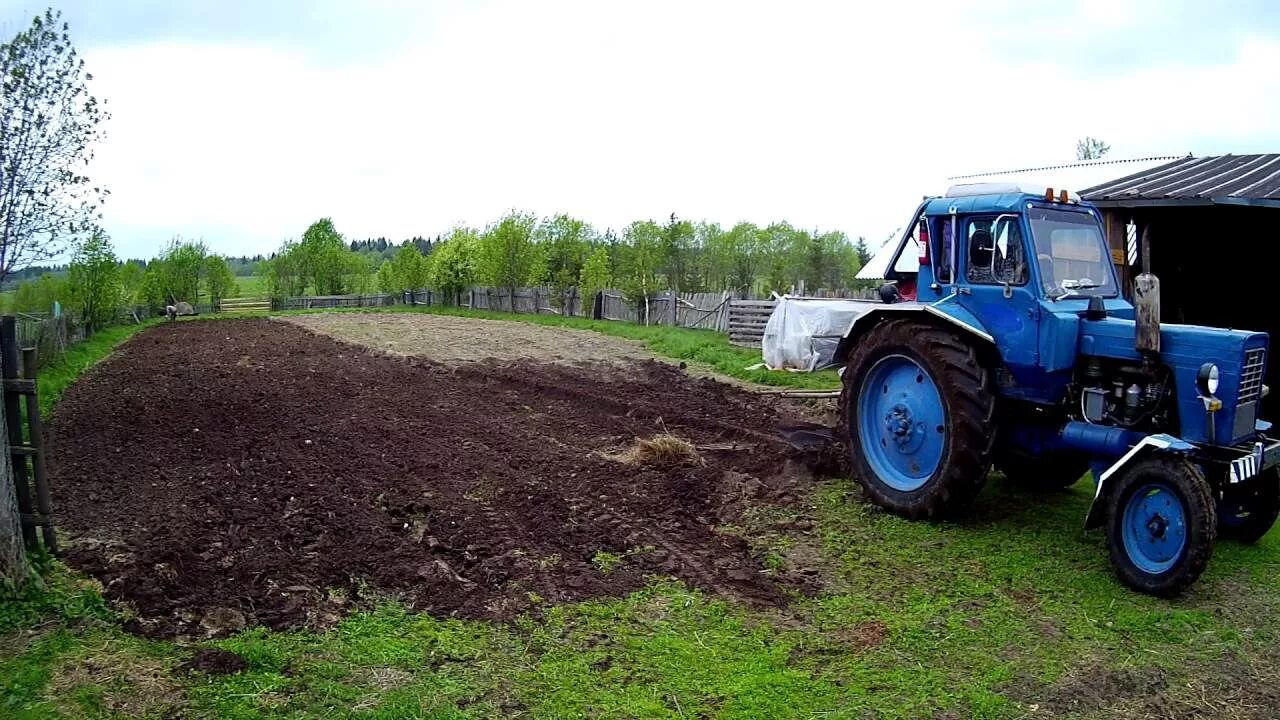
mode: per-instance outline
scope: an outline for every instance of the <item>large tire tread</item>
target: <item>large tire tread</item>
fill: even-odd
[[[839,404],[839,436],[846,439],[855,475],[868,498],[886,509],[913,519],[939,519],[956,517],[966,513],[983,486],[991,464],[991,453],[995,440],[994,420],[996,405],[990,371],[981,364],[973,345],[958,333],[929,322],[911,318],[885,321],[870,330],[857,344],[847,361]],[[851,414],[856,411],[858,390],[864,373],[881,357],[896,352],[915,356],[930,373],[942,396],[949,422],[946,451],[936,474],[924,488],[910,493],[897,491],[873,479],[870,466],[859,457],[856,425],[851,420]]]
[[[1138,461],[1113,481],[1116,485],[1109,489],[1107,498],[1108,544],[1112,565],[1121,581],[1134,590],[1158,597],[1169,598],[1177,596],[1196,581],[1206,568],[1212,554],[1218,531],[1216,502],[1209,484],[1198,468],[1187,459],[1178,455],[1156,455]],[[1130,495],[1153,475],[1161,476],[1174,488],[1182,499],[1187,517],[1187,543],[1182,560],[1164,573],[1154,576],[1137,568],[1129,559],[1123,543],[1121,518]]]
[[[1280,515],[1280,469],[1270,468],[1262,476],[1247,480],[1244,486],[1227,486],[1224,490],[1223,508],[1231,506],[1234,494],[1245,495],[1242,499],[1249,507],[1250,515],[1241,522],[1232,523],[1220,517],[1218,527],[1221,538],[1245,544],[1254,544],[1267,534]]]

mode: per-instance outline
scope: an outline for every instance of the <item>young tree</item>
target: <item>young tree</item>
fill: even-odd
[[[857,255],[859,263],[859,268],[863,267],[870,261],[872,254],[866,242],[865,237],[859,236],[855,244],[855,251]]]
[[[258,271],[265,279],[270,297],[277,299],[300,296],[305,292],[308,280],[303,267],[302,254],[294,241],[287,240],[273,257],[259,263]]]
[[[661,235],[661,268],[669,288],[676,293],[695,289],[691,274],[695,250],[695,230],[693,224],[686,220],[679,220],[673,212]]]
[[[1086,136],[1078,140],[1076,154],[1078,161],[1099,159],[1106,155],[1111,149],[1109,145],[1101,140],[1096,138]]]
[[[236,288],[236,280],[225,257],[210,254],[205,261],[205,270],[206,280],[210,302],[215,305],[225,298],[234,297]]]
[[[608,251],[606,247],[600,246],[593,250],[582,267],[578,283],[584,305],[590,302],[597,292],[608,288],[612,281]]]
[[[144,276],[144,267],[141,261],[130,260],[124,262],[120,268],[121,301],[127,307],[132,307],[138,303]]]
[[[453,230],[445,241],[437,245],[433,253],[429,269],[429,285],[441,293],[450,305],[454,302],[458,294],[466,290],[477,282],[480,237],[476,230],[460,227]]]
[[[55,303],[66,305],[69,301],[69,295],[67,283],[65,277],[60,277],[50,274],[46,274],[35,280],[30,280],[19,285],[15,292],[12,306],[15,311],[33,313],[44,313],[51,312]]]
[[[70,239],[90,233],[99,218],[98,208],[107,193],[99,186],[93,186],[84,172],[93,155],[91,147],[102,135],[98,124],[109,117],[97,99],[88,93],[85,83],[92,79],[72,45],[60,12],[49,10],[8,43],[0,46],[0,281],[11,271],[60,254]]]
[[[399,289],[393,271],[393,265],[392,261],[388,260],[382,262],[378,267],[376,275],[376,285],[379,292],[384,293],[396,293]]]
[[[95,233],[76,247],[68,272],[68,282],[72,307],[88,332],[92,333],[110,324],[119,312],[121,295],[119,263],[108,239],[102,233]]]
[[[121,264],[119,277],[121,292],[121,303],[128,312],[132,314],[135,322],[141,322],[136,312],[136,307],[145,300],[142,298],[145,278],[145,271],[141,261],[129,260]]]
[[[402,246],[391,263],[392,276],[398,290],[419,290],[427,287],[430,281],[428,274],[428,264],[414,243]]]
[[[546,277],[554,291],[553,301],[559,308],[568,290],[577,285],[583,268],[591,249],[589,244],[594,234],[591,225],[562,213],[544,222],[538,229],[539,240],[546,251]]]
[[[617,279],[621,281],[621,288],[628,297],[636,302],[642,314],[645,323],[649,323],[649,307],[651,298],[659,289],[658,275],[663,259],[663,228],[652,221],[638,221],[632,223],[624,233],[625,243],[620,246]]]
[[[362,295],[371,293],[375,286],[375,278],[370,261],[363,255],[349,252],[347,256],[344,285],[347,292]]]
[[[481,278],[489,284],[506,290],[511,301],[511,312],[515,311],[515,290],[531,284],[544,274],[545,260],[542,250],[533,238],[537,221],[533,215],[513,211],[488,228],[481,237],[478,248],[478,268]]]
[[[322,218],[311,225],[304,234],[301,242],[298,246],[303,275],[319,295],[335,295],[345,292],[346,278],[351,266],[349,258],[353,253],[348,249],[343,238],[336,230],[330,218]]]
[[[722,268],[726,278],[725,287],[743,298],[747,297],[755,286],[764,257],[765,244],[763,232],[752,223],[741,222],[725,233],[712,239],[708,249],[716,258],[715,265]]]

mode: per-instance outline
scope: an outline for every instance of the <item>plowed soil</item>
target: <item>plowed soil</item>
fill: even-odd
[[[626,593],[641,586],[649,575],[673,576],[707,591],[757,603],[779,603],[783,592],[739,538],[716,530],[742,509],[744,498],[785,498],[792,479],[783,472],[788,453],[771,433],[784,418],[773,402],[651,360],[573,367],[528,361],[473,363],[455,367],[374,353],[274,320],[167,323],[138,335],[66,391],[50,421],[51,481],[61,522],[73,539],[68,559],[103,582],[107,596],[136,610],[135,630],[152,635],[215,635],[259,623],[275,628],[327,624],[358,599],[389,593],[438,616],[503,618],[540,604]],[[668,432],[698,445],[701,459],[669,465],[628,465],[609,457],[635,440]]]
[[[452,365],[466,362],[526,359],[567,363],[596,362],[621,362],[652,357],[640,343],[585,330],[545,326],[527,322],[518,322],[418,313],[343,313],[296,314],[281,319],[339,340],[366,346],[392,355],[413,355]]]

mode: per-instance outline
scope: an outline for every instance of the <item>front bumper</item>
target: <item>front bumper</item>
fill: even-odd
[[[1233,484],[1247,480],[1260,474],[1270,468],[1280,465],[1280,440],[1274,440],[1265,437],[1253,443],[1252,447],[1238,448],[1240,455],[1229,462],[1229,468],[1228,481]]]

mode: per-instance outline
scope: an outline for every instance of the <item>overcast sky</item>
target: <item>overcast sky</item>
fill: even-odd
[[[602,228],[670,215],[720,222],[788,220],[799,227],[842,230],[877,242],[907,219],[922,194],[940,192],[946,176],[1073,161],[1076,138],[1091,134],[1112,144],[1111,157],[1280,151],[1280,3],[1269,1],[1093,0],[1046,2],[829,2],[565,1],[422,2],[383,0],[70,0],[59,4],[112,115],[93,175],[111,189],[104,222],[122,256],[151,256],[173,235],[204,239],[216,251],[232,254],[265,252],[327,215],[347,237],[434,235],[460,223],[481,226],[511,208],[579,216]],[[0,32],[11,37],[48,3],[0,0]]]

